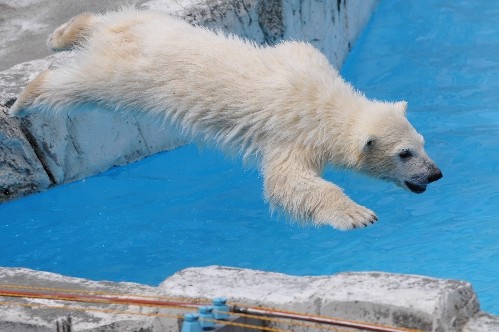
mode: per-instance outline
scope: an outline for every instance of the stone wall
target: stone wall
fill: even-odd
[[[84,109],[72,109],[58,115],[36,114],[22,120],[8,118],[6,112],[24,86],[40,72],[50,66],[56,67],[74,54],[67,52],[16,65],[0,73],[0,202],[20,197],[49,188],[55,185],[77,180],[106,170],[112,167],[129,163],[158,152],[175,148],[186,143],[172,129],[128,114],[112,113],[89,106]],[[284,39],[306,40],[323,51],[335,67],[340,67],[355,39],[366,23],[378,0],[321,1],[309,0],[238,0],[231,1],[161,0],[140,1],[127,0],[122,3],[140,3],[142,8],[160,11],[184,18],[188,22],[226,31],[262,43],[272,44]],[[10,15],[19,15],[29,22],[28,7],[20,7],[17,12],[13,10]],[[93,2],[90,8],[103,11],[107,9],[106,2]],[[63,23],[67,18],[67,12],[59,14],[57,24]],[[61,9],[59,2],[53,2],[52,15]],[[36,20],[31,26],[40,25],[38,11],[32,15]],[[46,0],[33,0],[32,2],[50,6]]]

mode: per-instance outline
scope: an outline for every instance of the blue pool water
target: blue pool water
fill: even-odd
[[[416,195],[402,190],[393,185],[347,172],[328,169],[324,176],[342,186],[353,199],[377,212],[380,222],[366,229],[346,232],[296,225],[270,213],[262,198],[262,180],[255,170],[245,170],[239,159],[227,159],[216,151],[189,146],[153,156],[137,163],[0,206],[0,266],[20,266],[100,280],[133,281],[155,285],[181,268],[217,264],[275,271],[297,275],[321,275],[339,272],[372,270],[418,274],[471,281],[479,296],[483,309],[499,315],[499,20],[499,2],[460,1],[458,5],[452,0],[413,1],[381,1],[366,30],[356,44],[342,70],[343,76],[370,97],[386,100],[407,100],[409,104],[408,118],[426,138],[427,150],[443,171],[445,178],[429,186],[427,193]]]

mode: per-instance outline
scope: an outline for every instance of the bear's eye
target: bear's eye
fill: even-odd
[[[402,159],[407,159],[411,157],[412,157],[412,153],[408,150],[404,150],[399,153],[399,157]]]
[[[369,148],[368,149],[372,148],[375,144],[375,138],[373,137],[369,137],[365,143],[365,148]]]

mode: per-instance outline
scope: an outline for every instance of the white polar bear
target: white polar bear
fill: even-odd
[[[55,30],[47,42],[52,49],[61,50],[77,47],[79,54],[77,60],[55,70],[45,70],[27,86],[9,112],[13,116],[24,116],[39,109],[60,110],[77,103],[95,102],[112,109],[127,110],[156,116],[180,126],[185,133],[194,139],[211,140],[223,149],[241,152],[245,157],[254,156],[258,161],[264,177],[265,196],[272,206],[284,210],[297,220],[308,220],[318,225],[329,225],[342,230],[366,226],[378,220],[374,212],[350,200],[339,187],[321,178],[321,172],[327,163],[365,173],[394,183],[417,193],[423,192],[428,184],[442,177],[441,172],[424,151],[423,139],[405,118],[406,102],[391,103],[369,100],[343,80],[321,53],[309,44],[297,42],[284,42],[274,47],[262,47],[250,42],[190,25],[178,19],[151,12],[126,9],[104,15],[81,14]]]

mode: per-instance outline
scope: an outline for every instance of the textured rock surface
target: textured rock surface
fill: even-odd
[[[228,296],[235,301],[327,316],[427,331],[460,331],[464,325],[479,309],[479,304],[470,284],[465,282],[430,278],[410,275],[401,275],[375,272],[367,273],[342,273],[334,276],[316,277],[296,277],[276,273],[221,267],[187,268],[161,283],[160,288],[166,295],[173,296],[205,297],[210,298],[221,296]]]
[[[14,102],[18,95],[29,81],[36,77],[37,74],[47,68],[53,63],[58,63],[58,61],[64,61],[69,54],[70,53],[59,53],[45,58],[19,64],[1,72],[0,79],[0,105],[9,106]]]
[[[489,332],[495,331],[499,331],[499,317],[490,315],[483,313],[479,313],[469,320],[469,321],[464,327],[463,332],[477,332],[484,331],[484,332],[491,331]]]
[[[343,273],[331,276],[311,277],[299,277],[260,271],[214,266],[201,268],[192,268],[181,271],[165,280],[158,288],[132,283],[99,282],[26,269],[0,268],[0,291],[18,289],[11,285],[23,285],[46,291],[57,291],[67,293],[76,290],[81,294],[124,294],[128,297],[137,296],[166,299],[190,298],[194,300],[204,299],[209,300],[222,295],[231,301],[246,305],[255,305],[323,316],[427,331],[450,332],[456,331],[475,332],[496,332],[499,325],[499,318],[478,312],[478,301],[469,283],[416,276],[372,272],[360,273]],[[183,312],[169,308],[140,307],[128,305],[84,303],[51,300],[4,297],[0,296],[0,331],[55,331],[56,321],[62,322],[71,314],[73,331],[178,331],[176,315]],[[275,326],[289,331],[309,331],[298,325],[286,325],[280,324]]]
[[[26,126],[17,119],[9,118],[3,111],[2,106],[0,106],[0,129],[0,156],[4,156],[0,161],[0,197],[0,201],[16,198],[48,187],[53,183],[44,169],[33,148],[26,138],[25,134]]]
[[[181,17],[194,24],[200,24],[211,28],[220,29],[262,43],[272,44],[284,39],[290,39],[310,42],[323,52],[334,66],[340,68],[345,58],[362,29],[367,22],[378,1],[374,0],[329,1],[291,0],[245,0],[223,1],[203,1],[179,0],[175,1],[149,0],[142,5],[142,7],[172,14]]]
[[[118,331],[122,332],[135,331],[177,331],[177,318],[161,318],[153,316],[158,313],[158,309],[125,305],[70,302],[62,301],[4,297],[0,297],[0,331],[25,332],[23,331],[52,332],[56,331],[56,324],[67,320],[67,316],[71,314],[72,330],[92,332],[101,331]],[[51,273],[35,271],[27,269],[7,268],[0,268],[0,284],[5,285],[27,285],[33,288],[41,287],[43,291],[81,293],[90,292],[100,294],[125,294],[129,297],[134,295],[147,296],[152,296],[158,293],[156,288],[138,284],[130,283],[98,282],[77,278],[73,278]],[[176,311],[170,311],[168,315],[176,316]],[[12,290],[17,288],[0,287],[3,289]],[[29,291],[36,292],[36,288]]]
[[[176,132],[142,117],[138,117],[128,113],[124,114],[111,112],[88,105],[72,110],[64,116],[50,117],[43,113],[26,118],[27,128],[34,137],[39,148],[44,157],[44,164],[53,178],[55,183],[63,183],[93,175],[114,166],[124,165],[160,151],[173,149],[185,143],[177,137]]]
[[[332,64],[340,69],[352,46],[368,20],[377,2],[378,1],[353,1],[349,0],[339,1],[306,1],[294,0],[292,1],[283,1],[283,15],[286,28],[283,35],[283,39],[289,39],[306,40],[322,51],[328,58]]]

